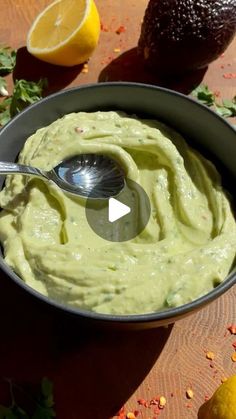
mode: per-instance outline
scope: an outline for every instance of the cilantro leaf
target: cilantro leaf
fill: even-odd
[[[4,99],[0,104],[0,126],[2,126],[6,124],[11,119],[10,108],[11,101],[11,97]]]
[[[201,103],[208,106],[212,106],[215,102],[215,94],[211,91],[209,89],[207,85],[200,85],[192,91],[192,96],[196,97]]]
[[[0,77],[0,95],[3,96],[9,96],[9,94],[7,90],[7,85],[6,80],[2,77]]]
[[[36,400],[32,398],[32,396],[28,394],[30,400],[34,402],[34,410],[30,415],[24,410],[15,402],[15,398],[13,392],[12,386],[12,382],[9,382],[11,387],[10,388],[12,400],[12,405],[9,407],[7,407],[0,405],[0,419],[53,419],[57,416],[53,408],[54,403],[53,396],[53,384],[47,378],[43,378],[41,382],[40,392],[39,393]],[[14,387],[17,389],[24,390],[17,386]],[[24,393],[27,395],[25,391]]]
[[[10,47],[0,47],[0,74],[3,75],[7,74],[13,71],[14,68],[16,63],[16,51],[11,49]]]
[[[42,396],[46,399],[47,399],[52,396],[53,390],[53,386],[52,382],[45,377],[42,379],[41,386],[41,390]]]
[[[47,79],[40,79],[39,82],[27,81],[22,79],[18,81],[17,79],[14,87],[10,109],[11,116],[14,116],[30,104],[31,104],[41,99],[43,90],[47,85]]]
[[[192,91],[192,96],[197,98],[201,103],[210,107],[213,106],[214,111],[219,115],[222,117],[226,117],[227,118],[236,116],[236,95],[232,100],[224,99],[223,98],[222,103],[220,103],[216,102],[216,98],[214,92],[210,91],[207,85],[201,85],[196,88],[196,89]]]
[[[232,117],[236,116],[236,97],[235,97],[231,100],[225,99],[222,101],[222,105],[216,104],[216,111],[220,116],[227,117]]]

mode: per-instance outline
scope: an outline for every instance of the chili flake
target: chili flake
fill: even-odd
[[[227,329],[231,334],[236,335],[236,324],[232,324],[228,326]]]
[[[125,26],[121,25],[116,31],[116,34],[120,35],[120,34],[125,32],[126,30]]]
[[[232,361],[235,362],[236,362],[236,352],[234,352],[231,357]]]
[[[139,405],[141,405],[145,407],[148,407],[148,402],[144,399],[138,399],[137,401]]]
[[[204,398],[205,400],[206,401],[207,401],[211,398],[207,395],[206,394]]]
[[[165,407],[166,403],[167,402],[165,397],[163,396],[161,396],[159,402],[159,406],[158,404],[159,409],[163,409]]]
[[[215,356],[214,352],[210,351],[209,350],[206,354],[206,358],[210,360],[214,360]]]
[[[222,75],[224,76],[223,77],[226,79],[232,79],[236,78],[236,73],[226,73]]]
[[[150,401],[150,405],[158,405],[160,400],[160,397],[158,396],[154,398]]]
[[[84,64],[84,65],[81,71],[83,73],[88,73],[89,69],[88,71],[88,64]]]
[[[75,132],[79,133],[83,133],[84,131],[82,128],[78,127],[76,127],[75,130]]]
[[[125,407],[123,406],[119,411],[116,416],[119,418],[117,419],[125,419]]]
[[[236,341],[232,343],[232,345],[236,350]]]
[[[109,30],[107,26],[102,23],[101,24],[101,31],[106,32],[110,31]]]
[[[159,407],[155,407],[154,412],[154,414],[159,415],[161,411]]]
[[[186,391],[186,395],[188,399],[192,399],[194,395],[194,394],[192,389],[188,388]]]

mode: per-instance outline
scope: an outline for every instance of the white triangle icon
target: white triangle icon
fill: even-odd
[[[111,223],[123,217],[131,212],[131,208],[128,206],[113,198],[109,198],[109,199],[108,218]]]

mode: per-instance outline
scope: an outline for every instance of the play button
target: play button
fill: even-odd
[[[105,240],[116,242],[121,242],[131,240],[140,234],[145,228],[149,220],[151,211],[149,198],[143,188],[137,183],[127,178],[124,189],[115,198],[111,197],[108,199],[94,199],[93,196],[96,196],[96,191],[91,191],[91,199],[89,196],[86,202],[86,217],[89,225],[94,232]],[[100,184],[96,187],[100,188]]]
[[[122,203],[116,199],[112,198],[110,198],[109,201],[108,216],[109,222],[113,223],[114,222],[121,218],[130,213],[131,209],[130,207]]]

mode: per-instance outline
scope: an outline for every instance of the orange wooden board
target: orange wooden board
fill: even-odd
[[[148,400],[163,394],[167,400],[167,405],[158,417],[165,419],[194,419],[206,395],[211,395],[223,378],[236,373],[236,363],[231,362],[232,344],[236,339],[226,329],[227,325],[236,321],[236,286],[208,307],[168,328],[126,333],[107,333],[96,330],[85,330],[81,324],[68,322],[63,317],[52,312],[26,295],[2,275],[0,287],[0,403],[6,402],[7,390],[3,377],[10,377],[20,383],[37,383],[45,374],[54,381],[57,419],[109,419],[124,403],[126,412],[140,409],[139,418],[155,419],[154,406],[150,408],[140,407],[136,401],[140,398]],[[141,23],[148,0],[97,0],[103,27],[109,31],[102,31],[99,44],[88,65],[89,73],[82,73],[82,65],[71,69],[56,67],[42,63],[30,56],[25,49],[26,35],[33,19],[50,1],[44,0],[0,0],[0,42],[18,49],[17,66],[14,73],[14,78],[36,79],[47,76],[49,80],[48,93],[64,88],[81,84],[102,81],[125,80],[153,83],[159,85],[160,81],[140,66],[137,60],[136,49]],[[235,40],[222,57],[208,67],[207,72],[198,72],[192,76],[181,80],[172,80],[168,86],[188,94],[194,84],[205,82],[213,91],[219,91],[221,96],[231,98],[236,94],[236,79],[224,79],[223,73],[236,73]],[[194,397],[191,401],[187,400],[185,392],[189,386],[194,390]],[[216,356],[213,362],[207,360],[205,353],[209,350],[213,351]],[[125,26],[126,31],[118,36],[116,32],[120,25]],[[11,87],[11,76],[8,76],[8,82]],[[114,52],[118,48],[121,52]]]

